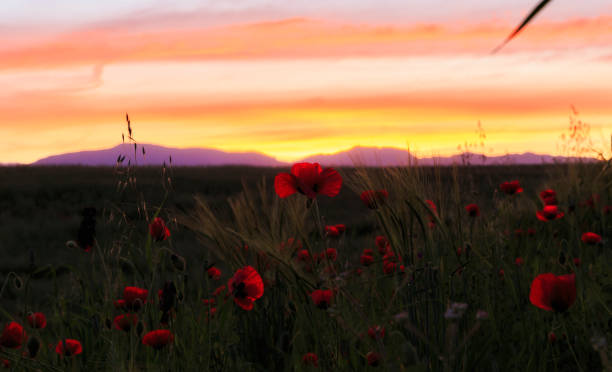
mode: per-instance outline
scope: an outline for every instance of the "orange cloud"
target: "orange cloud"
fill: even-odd
[[[0,69],[14,68],[71,66],[137,61],[245,59],[289,59],[363,56],[368,57],[469,53],[486,54],[506,36],[512,26],[489,23],[472,26],[446,25],[385,25],[349,24],[331,21],[296,18],[278,21],[207,28],[166,28],[157,30],[152,26],[134,29],[125,25],[85,29],[60,35],[52,39],[20,46],[14,45],[0,49]],[[537,22],[532,25],[505,49],[504,53],[520,51],[593,46],[608,47],[612,42],[612,16],[605,15],[595,18],[571,20],[560,22]]]

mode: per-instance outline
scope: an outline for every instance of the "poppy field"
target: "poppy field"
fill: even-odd
[[[469,167],[335,168],[315,163],[296,163],[289,169],[228,167],[211,169],[118,167],[99,169],[72,167],[8,167],[0,170],[0,230],[2,234],[0,272],[0,368],[16,371],[415,371],[612,371],[612,355],[607,342],[612,336],[612,173],[610,161],[527,166]]]

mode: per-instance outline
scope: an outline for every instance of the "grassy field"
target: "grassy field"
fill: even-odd
[[[377,169],[339,169],[343,182],[339,195],[332,197],[318,195],[313,201],[300,193],[281,199],[275,194],[274,177],[287,169],[235,167],[205,168],[166,168],[0,167],[0,285],[0,312],[4,325],[13,320],[23,326],[27,335],[13,349],[2,335],[0,355],[13,370],[224,371],[390,370],[395,371],[585,371],[610,370],[608,341],[612,335],[612,280],[610,276],[612,219],[606,207],[612,204],[612,172],[606,163],[587,165],[566,165]],[[576,300],[559,287],[544,287],[547,296],[559,297],[552,312],[535,306],[530,298],[534,278],[545,273],[564,275],[575,273]],[[227,282],[246,266],[252,266],[263,280],[263,295],[255,300],[251,311],[238,306],[244,290]],[[88,253],[77,245],[83,208],[95,207],[95,243]],[[562,217],[541,222],[535,215],[544,208],[540,191],[553,188]],[[367,208],[360,199],[361,191],[387,189],[389,198],[375,209]],[[168,329],[174,337],[167,345],[156,348],[142,343],[148,331]],[[145,288],[149,293],[133,306],[116,304],[128,286]],[[76,339],[82,344],[82,354],[61,357],[56,351],[60,339]],[[148,227],[155,217],[164,219],[171,236],[157,241]],[[48,324],[43,328],[33,328],[26,318],[32,312],[44,312]],[[510,196],[499,189],[502,182],[518,180],[524,191]],[[345,224],[347,230],[335,237],[325,233],[325,225]],[[112,325],[116,317],[127,314],[127,320],[127,332]],[[479,206],[480,216],[471,217],[464,207],[473,202]],[[603,238],[592,245],[581,239],[589,231]],[[329,303],[319,300],[316,290],[328,290]],[[390,245],[377,246],[376,236],[385,236]],[[221,273],[208,271],[214,265]]]

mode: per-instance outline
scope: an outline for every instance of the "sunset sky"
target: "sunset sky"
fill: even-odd
[[[416,149],[421,156],[457,154],[460,143],[474,142],[479,120],[487,135],[484,147],[476,150],[492,155],[530,151],[559,155],[560,135],[567,131],[572,104],[590,126],[594,145],[609,152],[612,129],[612,2],[608,0],[556,0],[551,2],[520,35],[494,56],[490,54],[535,5],[537,0],[325,0],[247,0],[213,1],[110,0],[99,2],[68,0],[3,0],[0,12],[0,163],[29,163],[51,154],[112,147],[121,142],[121,134],[126,132],[124,115],[129,112],[137,142],[176,147],[202,147],[233,151],[257,151],[289,162],[312,154],[337,152],[357,145]]]

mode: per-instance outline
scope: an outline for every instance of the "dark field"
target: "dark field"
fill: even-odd
[[[275,193],[274,176],[288,169],[236,167],[176,168],[2,167],[0,173],[0,321],[24,324],[29,344],[0,348],[0,360],[5,359],[14,370],[187,371],[350,371],[373,370],[404,371],[611,371],[607,342],[612,336],[612,217],[607,206],[612,205],[612,174],[608,163],[524,166],[375,169],[338,169],[344,181],[339,196],[318,196],[314,203],[298,193],[281,200]],[[236,305],[243,291],[235,288],[225,296],[213,292],[248,264],[262,275],[265,291],[249,312]],[[543,309],[530,298],[534,277],[546,273],[575,276],[576,299],[562,287],[543,287],[554,309]],[[76,241],[86,207],[95,207],[95,243],[88,253],[69,240]],[[120,308],[116,303],[127,285],[149,289],[147,298],[140,308]],[[560,214],[542,222],[535,216],[543,207],[540,191],[554,189]],[[156,349],[142,343],[144,334],[156,329],[169,329],[176,338]],[[366,189],[387,189],[390,197],[376,209],[366,208],[359,195]],[[80,340],[84,352],[60,358],[54,350],[62,338]],[[149,225],[156,215],[165,220],[171,236],[156,242],[149,233]],[[114,317],[124,313],[135,315],[137,325],[122,331],[112,325]],[[39,330],[28,325],[27,314],[40,311],[46,314],[48,326]],[[509,196],[500,190],[501,182],[518,180],[524,191]],[[333,299],[323,306],[311,295],[316,290],[332,289]],[[337,238],[324,234],[325,225],[346,224],[346,231]],[[391,242],[384,252],[377,249],[376,236],[384,236]],[[470,218],[464,206],[477,203],[481,215]],[[581,238],[588,231],[602,238],[592,245]],[[363,262],[364,249],[373,249],[372,264]],[[215,278],[207,270],[213,265],[221,271]],[[42,345],[32,356],[32,338]],[[432,211],[425,200],[434,201],[437,211]],[[304,246],[287,243],[293,237]],[[386,329],[376,334],[376,326]]]

